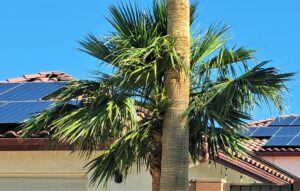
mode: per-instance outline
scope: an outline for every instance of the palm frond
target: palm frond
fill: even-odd
[[[204,61],[199,67],[199,75],[201,76],[205,74],[205,72],[208,79],[212,76],[206,74],[212,72],[213,70],[217,70],[217,77],[221,77],[236,76],[236,68],[234,64],[240,68],[242,70],[239,72],[243,72],[247,70],[248,70],[249,66],[246,60],[253,59],[254,57],[253,53],[257,52],[254,50],[250,50],[242,48],[244,47],[237,48],[237,50],[234,46],[232,49],[225,48],[221,48],[218,54],[212,58],[207,61]],[[240,63],[242,64],[241,68],[239,64]]]
[[[205,58],[210,55],[221,47],[225,45],[225,44],[229,38],[227,34],[229,29],[229,27],[225,25],[226,26],[215,25],[211,25],[207,31],[202,35],[203,34],[198,34],[196,38],[194,38],[191,47],[191,70],[196,66],[194,65],[201,64],[204,58]]]
[[[115,170],[121,172],[126,177],[129,170],[133,165],[137,165],[138,171],[142,164],[148,166],[148,157],[150,149],[149,139],[150,135],[150,123],[144,123],[137,129],[129,132],[113,143],[104,151],[104,153],[87,164],[88,172],[92,173],[90,181],[93,184],[100,184],[100,182],[107,184],[109,180],[114,178],[115,174]]]
[[[110,56],[114,47],[114,45],[113,44],[109,42],[109,39],[103,40],[99,39],[95,36],[91,34],[88,34],[85,38],[85,39],[80,41],[79,43],[81,46],[80,50],[102,61],[106,63],[106,64],[110,63]]]
[[[190,147],[192,158],[196,161],[198,155],[201,150],[202,144],[207,144],[207,149],[210,153],[212,157],[216,156],[221,151],[230,156],[235,153],[241,153],[246,152],[243,148],[243,139],[239,134],[240,130],[246,127],[247,121],[251,120],[251,116],[250,113],[254,105],[260,106],[264,103],[273,104],[280,110],[282,110],[284,96],[287,90],[285,84],[293,77],[294,73],[282,73],[273,67],[264,67],[269,62],[263,62],[258,64],[254,67],[247,70],[240,76],[235,78],[229,78],[234,75],[229,75],[227,79],[214,78],[215,82],[204,84],[200,92],[191,95],[191,100],[188,113],[189,113],[189,123],[191,135],[190,140]],[[206,139],[203,143],[202,136]]]
[[[104,80],[102,80],[102,83],[96,82],[97,81],[85,80],[80,80],[72,82],[59,90],[47,96],[46,99],[53,99],[62,101],[67,102],[73,100],[81,99],[81,100],[85,98],[94,97],[101,88],[100,86],[101,86]]]
[[[27,122],[23,124],[21,130],[21,134],[20,134],[22,138],[34,137],[44,130],[48,131],[52,133],[53,131],[53,126],[52,124],[54,120],[55,120],[65,113],[72,111],[77,107],[71,104],[67,104],[59,102],[60,103],[56,103],[56,105],[51,107],[50,109],[46,110],[31,118]],[[49,137],[47,138],[52,138],[50,137]]]
[[[171,67],[177,69],[179,65],[186,70],[186,65],[181,58],[176,52],[174,44],[175,44],[175,39],[169,36],[160,37],[154,38],[149,46],[140,48],[130,47],[128,48],[126,47],[118,50],[114,53],[117,55],[112,62],[114,63],[118,63],[119,67],[119,71],[116,75],[123,79],[122,84],[130,84],[136,86],[143,87],[147,87],[149,84],[159,80],[164,74],[167,68]],[[126,43],[126,41],[122,39],[119,40],[123,43]]]

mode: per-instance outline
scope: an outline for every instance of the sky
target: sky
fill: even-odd
[[[41,71],[63,71],[79,79],[91,79],[93,76],[92,72],[97,70],[108,71],[107,68],[100,67],[101,62],[80,51],[78,42],[90,33],[100,37],[112,29],[104,17],[109,17],[109,7],[125,0],[91,0],[87,1],[77,0],[0,0],[0,80],[21,76],[25,74],[37,73]],[[298,56],[300,52],[300,0],[294,0],[283,1],[259,0],[243,1],[239,0],[199,0],[199,16],[196,24],[200,29],[204,29],[214,22],[219,22],[230,25],[233,38],[231,43],[238,45],[243,45],[248,48],[258,50],[257,56],[259,60],[273,60],[269,66],[275,66],[285,72],[300,72]],[[298,73],[293,81],[287,84],[290,90],[285,102],[285,114],[300,114],[300,78]],[[255,120],[278,115],[272,107],[270,112],[264,105],[264,108],[255,110],[253,114]],[[135,0],[140,6],[145,7],[151,4],[152,0]]]

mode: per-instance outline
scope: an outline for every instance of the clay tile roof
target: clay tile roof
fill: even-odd
[[[247,155],[248,156],[235,155],[235,159],[231,158],[227,156],[223,153],[219,153],[218,162],[228,167],[236,170],[251,177],[253,177],[257,180],[264,182],[268,182],[278,184],[289,184],[293,183],[296,178],[295,176],[285,171],[280,168],[261,158],[251,154]]]
[[[251,139],[245,143],[245,148],[246,148],[250,151],[262,151],[264,150],[263,146],[267,143],[268,139],[264,138],[265,139],[253,138]]]
[[[27,74],[17,78],[11,78],[0,82],[16,83],[25,82],[47,82],[66,81],[72,81],[76,80],[75,78],[63,72],[53,71],[50,71],[46,72],[42,72],[35,74]]]
[[[281,146],[275,147],[264,147],[268,140],[267,138],[251,138],[245,145],[246,148],[251,151],[255,153],[263,154],[264,151],[265,155],[267,153],[273,154],[280,153],[290,153],[299,154],[300,156],[300,147],[279,147]],[[274,118],[270,118],[262,120],[254,121],[248,124],[249,127],[266,127],[277,117],[272,117]],[[287,115],[283,115],[279,117],[281,117],[300,116],[299,114],[289,114]]]
[[[275,117],[271,118],[270,118],[262,120],[254,121],[248,124],[249,127],[264,127],[269,125],[275,118]]]

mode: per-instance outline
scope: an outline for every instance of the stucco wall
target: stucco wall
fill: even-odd
[[[24,178],[38,178],[42,177],[47,178],[79,178],[83,179],[87,182],[89,174],[86,177],[86,172],[83,168],[87,161],[88,160],[80,159],[77,154],[72,154],[68,151],[22,151],[0,151],[0,182],[6,182],[14,180],[15,183],[18,178],[20,181],[24,181]],[[97,188],[91,186],[86,190],[93,191],[97,191],[101,190],[106,191],[116,191],[120,190],[131,191],[151,190],[151,176],[142,169],[142,173],[138,174],[134,173],[128,177],[128,179],[124,183],[118,184],[113,182],[109,183],[107,188],[103,188],[100,186]],[[0,187],[0,191],[4,191]]]
[[[297,176],[298,177],[300,177],[300,156],[268,156],[266,157],[262,157],[266,160],[274,164],[291,173]]]
[[[83,168],[87,161],[79,158],[77,154],[72,154],[68,151],[50,151],[0,151],[0,182],[8,178],[33,178],[37,177],[68,178],[78,178],[87,181],[87,177]],[[144,169],[142,169],[140,174],[136,174],[136,169],[132,169],[133,171],[126,181],[120,184],[117,184],[113,182],[109,183],[107,188],[98,187],[93,189],[90,185],[88,189],[90,191],[102,190],[105,191],[116,191],[120,190],[131,191],[137,190],[142,191],[151,191],[151,175]],[[225,178],[225,168],[219,165],[215,167],[213,164],[209,165],[207,163],[194,166],[190,166],[190,170],[189,175],[190,179],[209,178]],[[227,171],[227,182],[234,183],[239,183],[241,174],[229,169]],[[243,175],[243,183],[254,183],[253,179]]]
[[[242,174],[238,172],[228,168],[227,171],[227,177],[225,176],[226,170],[224,166],[217,164],[216,165],[214,164],[209,165],[206,163],[202,164],[199,164],[195,166],[190,166],[189,174],[189,178],[191,179],[208,178],[216,178],[225,179],[227,183],[254,183],[254,181],[258,183],[260,183],[259,182],[252,178]],[[241,180],[241,175],[242,175],[242,179]]]

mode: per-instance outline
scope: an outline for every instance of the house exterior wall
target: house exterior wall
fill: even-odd
[[[263,156],[262,158],[285,170],[286,171],[298,177],[300,177],[300,156]]]
[[[189,178],[192,179],[205,179],[209,178],[222,179],[226,180],[227,183],[254,183],[254,182],[258,183],[260,182],[248,176],[242,174],[238,172],[229,168],[227,170],[227,178],[225,175],[226,171],[225,167],[219,164],[215,164],[201,163],[203,164],[198,164],[194,166],[192,165],[190,166],[189,173]],[[242,179],[241,180],[241,175],[242,175]]]
[[[86,181],[86,190],[91,191],[99,191],[99,189],[103,191],[117,191],[121,190],[126,191],[151,191],[151,175],[144,169],[141,170],[140,174],[135,173],[137,169],[133,168],[132,175],[129,175],[125,182],[118,184],[111,182],[108,185],[106,189],[101,186],[97,188],[88,185],[87,181],[89,176],[83,168],[87,161],[88,160],[80,159],[77,154],[72,154],[68,151],[0,151],[0,191],[1,191],[1,185],[9,184],[9,181],[16,182],[16,180],[33,182],[35,179],[42,178],[51,180],[56,179],[77,179],[84,184]],[[190,179],[213,178],[225,178],[225,168],[217,164],[215,167],[213,164],[209,165],[207,164],[191,165],[189,175]],[[235,171],[228,169],[227,172],[227,183],[240,183],[240,176],[241,174]],[[243,176],[243,183],[253,183],[254,181],[251,177]]]

